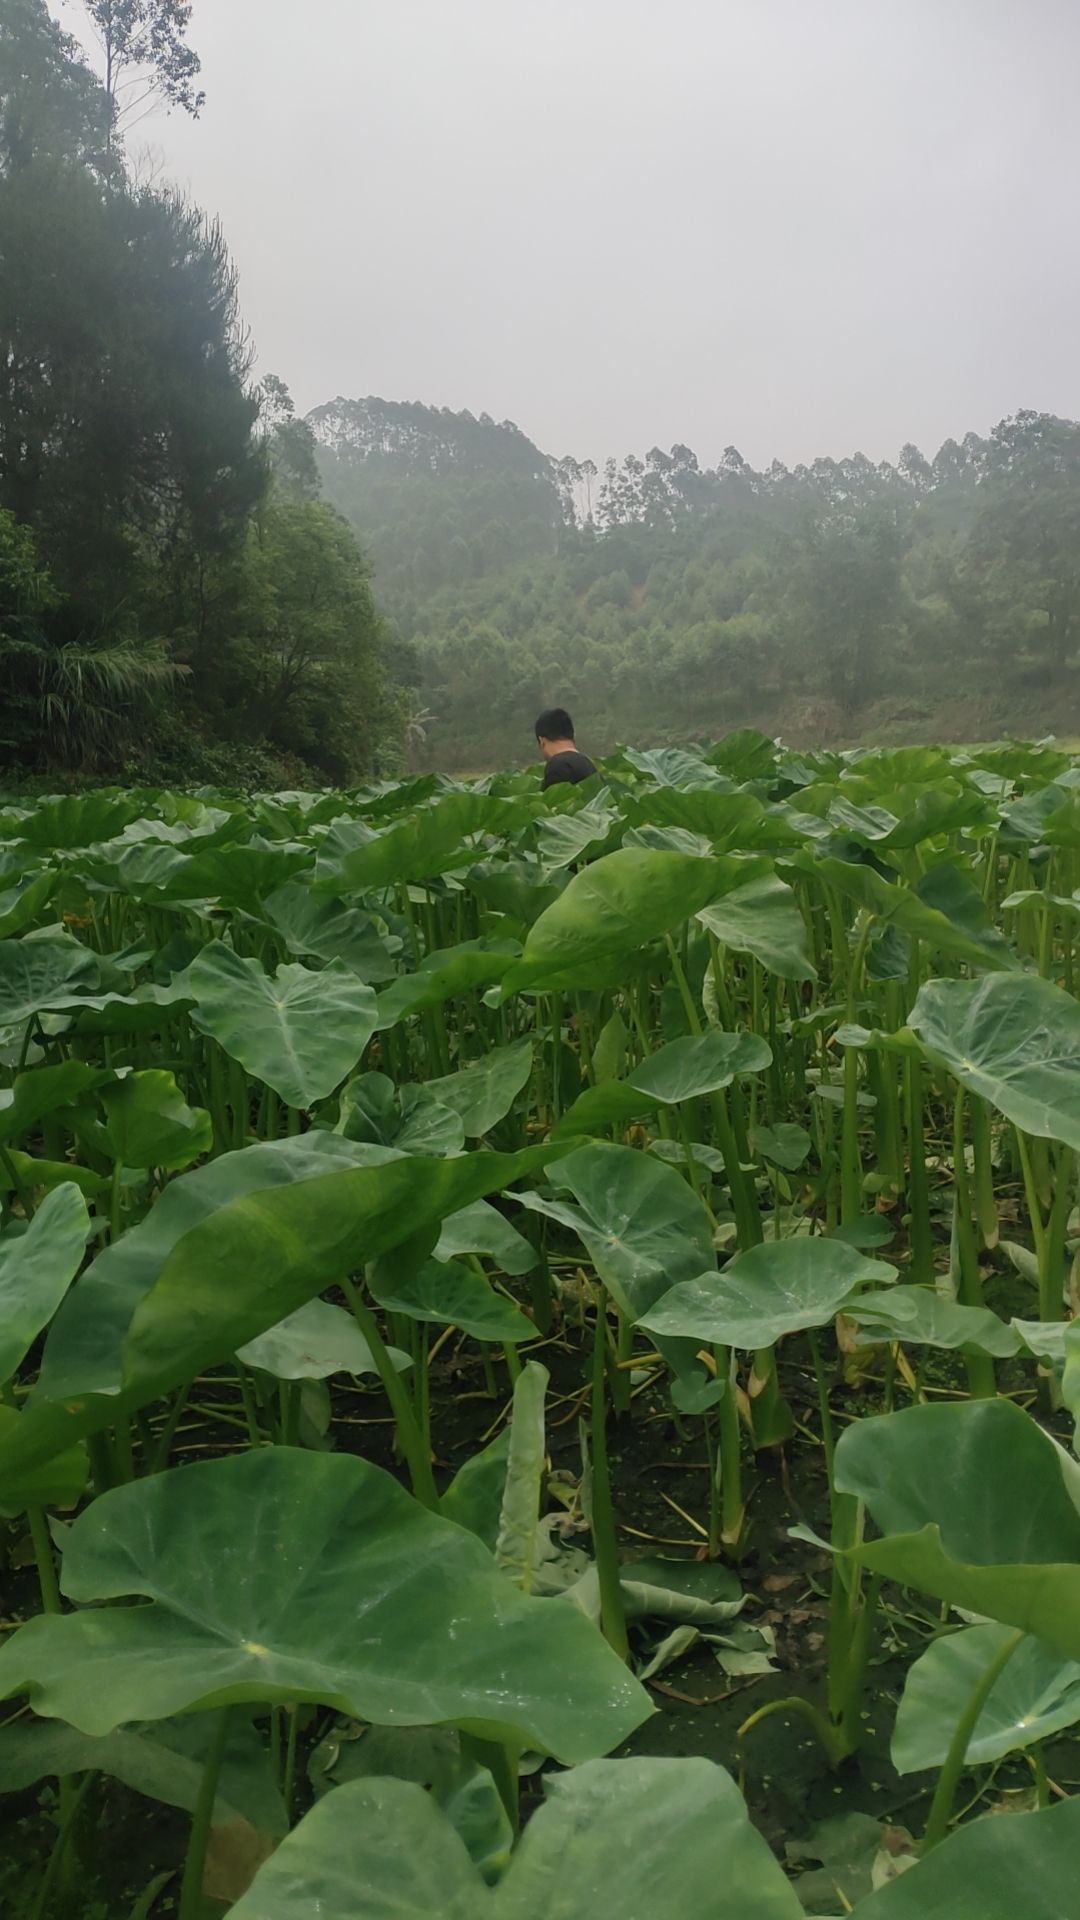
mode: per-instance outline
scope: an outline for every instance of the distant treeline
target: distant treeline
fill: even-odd
[[[251,346],[239,321],[235,275],[221,231],[172,187],[143,183],[124,161],[124,101],[158,91],[172,105],[196,111],[198,60],[184,42],[187,10],[87,0],[114,88],[107,92],[40,0],[0,0],[0,780],[63,774],[273,783],[352,779],[400,758],[405,699],[394,681],[393,639],[376,611],[366,559],[345,522],[320,498],[313,440],[279,381],[253,382]]]
[[[1005,730],[1080,730],[1080,426],[1046,415],[1021,411],[983,437],[947,441],[931,461],[909,444],[893,465],[862,457],[754,471],[734,447],[710,470],[684,444],[604,466],[546,457],[514,425],[422,406],[369,400],[332,402],[309,415],[325,489],[373,555],[376,593],[416,655],[420,725],[413,729],[414,752],[441,766],[481,767],[526,756],[533,713],[555,700],[570,705],[590,746],[709,737],[750,722],[797,742],[981,738]]]

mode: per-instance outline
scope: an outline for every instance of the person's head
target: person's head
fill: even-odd
[[[573,748],[575,744],[574,727],[571,717],[565,709],[553,708],[544,711],[535,722],[535,732],[540,753],[545,760],[557,752]]]

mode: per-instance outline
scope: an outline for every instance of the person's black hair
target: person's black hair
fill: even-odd
[[[535,732],[537,739],[558,740],[575,738],[573,722],[568,712],[561,708],[546,709],[535,722]]]

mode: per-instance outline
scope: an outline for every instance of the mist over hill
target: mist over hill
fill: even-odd
[[[1049,415],[1018,411],[986,435],[947,440],[931,458],[905,444],[895,462],[875,463],[860,455],[755,471],[733,446],[709,469],[685,443],[603,464],[544,454],[512,421],[371,397],[326,403],[309,414],[325,496],[345,515],[374,562],[376,596],[399,630],[414,691],[414,756],[440,766],[477,768],[528,757],[533,714],[552,700],[572,706],[582,738],[598,750],[625,741],[681,741],[752,723],[797,742],[975,738],[1005,730],[1080,730],[1080,426]]]

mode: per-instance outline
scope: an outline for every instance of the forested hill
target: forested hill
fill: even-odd
[[[751,722],[796,742],[981,738],[1006,730],[1080,732],[1080,426],[1048,415],[1020,411],[988,435],[947,441],[932,459],[905,445],[895,463],[876,464],[861,456],[756,471],[731,447],[711,470],[685,444],[596,466],[546,456],[515,426],[486,416],[369,398],[331,403],[310,414],[326,494],[348,518],[375,562],[375,592],[417,654],[413,753],[440,766],[480,768],[527,756],[533,714],[554,699],[571,706],[589,746],[706,737]]]

